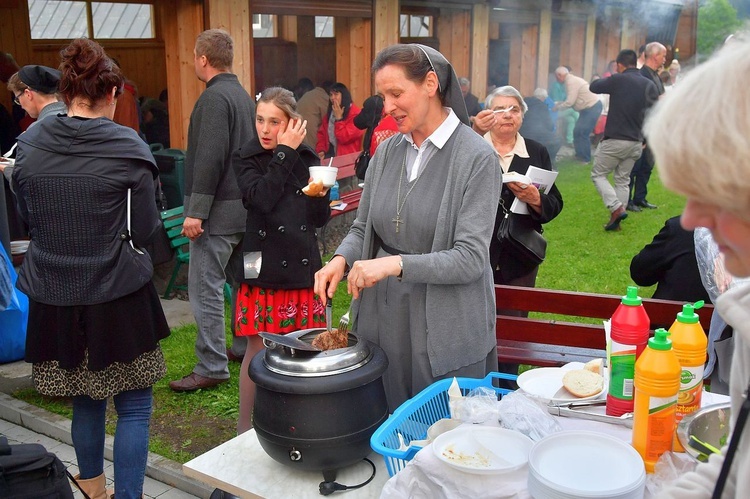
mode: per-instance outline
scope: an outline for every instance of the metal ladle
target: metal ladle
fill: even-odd
[[[296,338],[295,338],[281,334],[276,334],[265,332],[259,332],[258,335],[264,340],[264,344],[267,348],[274,349],[278,345],[290,348],[295,350],[310,351],[321,351],[320,349],[310,344]]]

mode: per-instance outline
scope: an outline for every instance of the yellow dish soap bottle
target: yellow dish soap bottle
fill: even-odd
[[[668,338],[669,332],[662,328],[658,328],[654,337],[648,340],[648,345],[635,363],[634,391],[633,438],[632,443],[643,459],[647,472],[652,473],[659,458],[663,453],[672,450],[676,413],[677,398],[680,386],[680,378],[681,368],[677,357],[672,349],[672,341]]]
[[[677,318],[669,330],[671,337],[672,347],[681,365],[681,372],[680,389],[678,394],[676,414],[676,426],[681,421],[683,417],[696,411],[701,407],[704,367],[706,360],[708,340],[695,311],[704,305],[704,301],[699,301],[694,304],[684,304],[682,312],[677,314]],[[675,433],[673,448],[674,452],[685,452]]]

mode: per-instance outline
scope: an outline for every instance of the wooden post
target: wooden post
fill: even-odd
[[[399,42],[399,17],[400,13],[399,0],[373,0],[373,26],[372,59],[381,50],[389,46]]]
[[[309,51],[315,44],[315,16],[296,16],[297,22],[297,35],[295,39],[297,43],[297,73],[298,77],[312,77],[314,72],[311,66],[315,59],[310,57]],[[314,84],[319,84],[322,82],[313,77]]]
[[[623,15],[622,22],[622,27],[620,45],[623,48],[631,48],[637,51],[638,45],[636,45],[636,38],[633,25],[630,15],[625,14],[627,15]]]
[[[470,81],[472,81],[472,93],[477,96],[481,103],[487,95],[489,49],[489,6],[486,4],[474,4],[472,12],[472,24]]]
[[[169,96],[170,145],[174,148],[187,148],[187,132],[191,113],[195,103],[206,86],[195,76],[194,59],[194,51],[196,36],[204,30],[203,3],[198,0],[165,0],[156,4],[161,22],[165,46],[167,85]]]
[[[233,72],[237,75],[240,82],[250,95],[254,95],[254,64],[252,19],[248,0],[205,0],[206,10],[206,29],[213,28],[220,28],[229,32],[234,40],[234,53]]]
[[[539,29],[538,25],[534,24],[524,25],[522,32],[522,37],[521,44],[522,48],[521,55],[521,62],[520,83],[518,89],[523,96],[528,96],[533,95],[534,87],[537,79],[535,74],[537,62],[538,45],[539,35],[538,36]]]
[[[550,9],[543,9],[540,11],[539,26],[538,57],[537,64],[536,87],[541,87],[546,89],[548,85],[548,77],[550,70],[549,66],[551,42],[552,24],[552,14]]]
[[[594,71],[594,59],[596,35],[596,17],[595,13],[591,13],[587,17],[584,54],[583,77],[585,80],[590,81]]]
[[[0,50],[11,54],[20,67],[30,64],[41,64],[34,59],[29,28],[28,6],[26,1],[17,1],[15,2],[0,2]],[[11,110],[12,97],[3,84],[0,94],[0,104]]]
[[[371,23],[370,19],[354,18],[337,18],[334,29],[336,34],[336,79],[345,84],[350,91],[353,102],[361,108],[363,101],[372,94],[372,85],[369,71],[372,61],[372,55],[363,59],[363,54],[372,54],[372,38]]]

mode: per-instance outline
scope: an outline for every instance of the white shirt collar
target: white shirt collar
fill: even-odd
[[[428,141],[440,149],[443,147],[458,126],[461,122],[455,113],[451,108],[446,107],[442,108],[448,111],[448,116],[429,137],[427,137],[423,143],[423,147]],[[416,149],[411,132],[404,135],[405,139]]]
[[[518,156],[524,158],[530,158],[529,154],[527,150],[524,138],[517,132],[516,141],[513,150],[503,155],[498,154],[499,160],[504,172],[507,172],[514,156]],[[489,131],[484,136],[485,140],[494,148],[491,135]]]

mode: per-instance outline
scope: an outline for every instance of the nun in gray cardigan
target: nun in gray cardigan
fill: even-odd
[[[428,47],[413,44],[390,46],[377,55],[373,68],[378,93],[384,97],[384,110],[395,118],[401,132],[380,145],[370,163],[356,219],[331,261],[316,274],[315,290],[323,299],[330,298],[348,268],[348,289],[355,299],[356,334],[381,346],[389,357],[389,366],[383,378],[390,410],[394,411],[404,401],[439,379],[455,376],[482,377],[497,367],[493,278],[489,260],[489,249],[501,187],[500,166],[494,149],[467,126],[469,122],[458,81],[450,64],[440,53]]]

